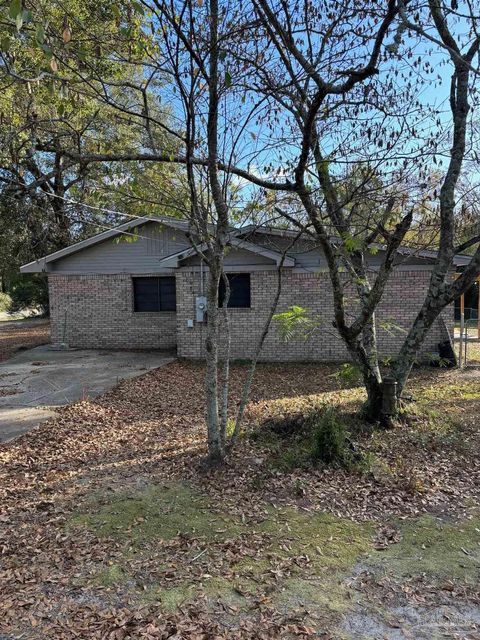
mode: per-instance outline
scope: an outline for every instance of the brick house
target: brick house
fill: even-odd
[[[200,358],[203,354],[206,325],[201,307],[206,270],[187,238],[188,223],[172,218],[140,218],[63,249],[22,267],[22,273],[45,272],[49,282],[52,343],[65,343],[75,348],[140,349],[176,349],[179,357]],[[341,361],[347,358],[345,347],[333,328],[332,294],[325,259],[320,248],[307,238],[292,240],[296,234],[285,230],[260,227],[245,227],[232,232],[225,267],[231,286],[230,308],[233,358],[248,358],[261,331],[276,291],[278,266],[284,253],[282,291],[277,312],[296,304],[308,308],[322,323],[310,338],[283,342],[274,323],[263,347],[262,359],[282,361]],[[380,352],[385,355],[394,354],[403,340],[405,329],[416,315],[424,297],[435,257],[435,252],[403,249],[385,292],[377,316]],[[424,347],[425,352],[436,352],[438,343],[453,335],[453,309],[448,309],[433,326]],[[372,272],[381,263],[382,249],[370,259]],[[468,262],[468,257],[457,255],[455,262],[458,267]],[[134,241],[126,242],[126,234],[135,235]]]

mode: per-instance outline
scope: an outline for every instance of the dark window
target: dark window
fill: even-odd
[[[176,298],[175,277],[139,277],[133,278],[134,300],[134,312],[140,312],[176,311]]]
[[[230,294],[227,306],[230,308],[249,308],[251,305],[250,274],[246,273],[232,273],[227,275],[230,288]],[[223,278],[220,280],[219,293],[219,306],[222,306],[225,298],[225,284]]]

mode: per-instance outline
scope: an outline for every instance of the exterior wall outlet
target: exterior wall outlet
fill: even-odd
[[[194,323],[193,319],[187,319],[187,328],[192,328],[194,327]]]

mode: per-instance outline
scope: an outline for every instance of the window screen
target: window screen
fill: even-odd
[[[133,279],[134,301],[134,312],[140,312],[176,311],[176,298],[175,277],[139,277]]]
[[[227,306],[230,308],[249,308],[251,304],[250,273],[232,273],[227,275],[230,288],[230,295]],[[219,306],[222,306],[225,298],[225,285],[222,277],[220,281],[219,292]]]

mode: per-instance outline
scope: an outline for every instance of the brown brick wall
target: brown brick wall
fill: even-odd
[[[132,280],[129,275],[49,275],[50,306],[52,333],[52,342],[67,342],[71,347],[84,348],[155,349],[175,348],[176,344],[176,312],[146,313],[137,313],[133,311],[133,293]]]
[[[64,324],[66,328],[65,341],[72,347],[95,348],[144,349],[177,347],[178,355],[187,358],[201,358],[204,354],[205,326],[194,322],[194,328],[187,328],[187,320],[195,318],[194,309],[195,297],[200,291],[200,275],[185,267],[176,271],[177,289],[177,312],[147,313],[133,313],[133,291],[131,277],[127,275],[49,275],[52,330],[52,342],[63,342]],[[345,347],[332,326],[332,298],[329,277],[327,273],[302,273],[286,271],[283,280],[283,291],[278,308],[280,312],[292,305],[305,306],[322,321],[322,326],[307,340],[282,341],[274,322],[266,340],[261,359],[279,361],[309,360],[340,361],[347,359]],[[248,358],[252,353],[259,336],[276,290],[277,276],[275,271],[253,271],[251,275],[251,309],[230,309],[233,358]],[[397,271],[391,278],[378,314],[378,324],[387,321],[406,328],[417,313],[429,282],[429,271]],[[394,355],[406,334],[393,327],[389,332],[379,326],[379,344],[382,355]],[[436,351],[437,343],[447,337],[443,321],[437,321],[427,337],[423,351]],[[444,318],[450,330],[453,331],[453,309],[446,309]]]
[[[277,328],[273,322],[264,345],[261,360],[310,360],[341,361],[347,359],[346,349],[332,325],[333,316],[330,280],[328,273],[302,273],[286,271],[283,278],[282,293],[277,311],[283,311],[294,304],[307,308],[321,320],[322,325],[308,340],[298,339],[285,343],[279,336]],[[391,277],[377,315],[379,346],[382,355],[395,355],[405,335],[405,330],[417,314],[426,291],[430,276],[429,271],[397,271]],[[246,358],[251,355],[262,329],[277,287],[277,276],[275,271],[254,271],[251,275],[251,309],[230,309],[231,327],[231,353],[233,358]],[[200,289],[199,273],[185,269],[177,271],[177,293],[178,355],[187,358],[201,358],[204,354],[205,325],[195,323],[193,329],[187,327],[187,319],[194,319],[194,299]],[[430,331],[424,346],[423,352],[436,352],[438,342],[447,338],[444,321],[448,324],[449,330],[453,332],[453,309],[446,309],[442,320],[437,321]],[[401,327],[385,329],[385,324],[390,322]]]

